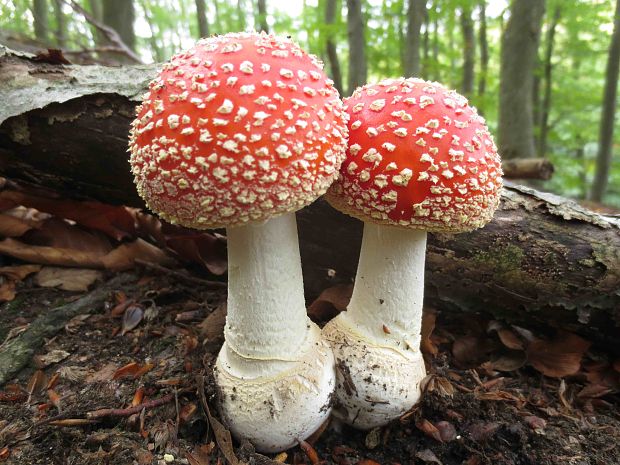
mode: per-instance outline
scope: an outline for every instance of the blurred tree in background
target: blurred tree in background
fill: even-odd
[[[620,125],[616,120],[618,68],[620,61],[620,0],[289,0],[0,0],[0,43],[17,50],[36,51],[46,47],[62,48],[71,62],[115,64],[166,60],[174,53],[190,46],[199,36],[244,30],[266,30],[291,36],[321,58],[342,94],[348,94],[358,85],[383,78],[404,75],[437,80],[467,95],[485,116],[498,138],[503,157],[547,157],[556,167],[555,177],[540,187],[577,198],[591,198],[620,208]]]

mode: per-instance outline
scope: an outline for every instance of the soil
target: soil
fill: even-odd
[[[222,464],[237,457],[244,463],[318,463],[343,465],[406,464],[481,465],[603,465],[620,464],[620,398],[613,388],[589,396],[581,395],[587,382],[584,372],[561,379],[547,377],[527,364],[503,373],[476,362],[476,368],[464,366],[453,354],[453,343],[468,334],[468,326],[438,313],[433,342],[438,352],[429,358],[430,370],[422,403],[399,420],[383,428],[365,432],[331,422],[317,438],[280,456],[264,457],[253,452],[250,445],[234,443],[235,453],[224,445],[225,433],[215,422],[210,425],[198,392],[204,382],[206,402],[217,419],[215,392],[208,373],[222,341],[224,290],[202,287],[174,276],[140,269],[133,283],[111,295],[106,305],[69,322],[62,331],[39,347],[31,364],[0,389],[0,461],[9,464]],[[19,285],[16,299],[0,306],[0,340],[16,336],[18,329],[59,304],[79,298],[83,294],[36,287],[27,279]],[[163,405],[141,409],[132,415],[122,410],[98,417],[91,413],[103,408],[124,409],[162,399]],[[587,360],[600,362],[606,356],[590,348]]]

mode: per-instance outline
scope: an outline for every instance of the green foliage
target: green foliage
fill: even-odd
[[[552,87],[547,155],[556,166],[556,176],[542,187],[570,196],[585,197],[593,176],[600,120],[605,68],[613,21],[613,2],[609,0],[547,0],[543,39],[556,7],[562,12],[556,30],[552,62]],[[427,0],[428,15],[422,26],[421,37],[422,76],[458,88],[462,79],[463,45],[459,15],[462,8],[471,9],[477,36],[479,32],[479,16],[481,0]],[[311,52],[326,61],[326,43],[329,37],[336,43],[343,78],[346,83],[348,54],[346,12],[346,0],[338,0],[335,24],[325,25],[326,0],[293,0],[278,2],[267,0],[268,26],[275,32],[290,35]],[[198,36],[195,4],[193,0],[133,0],[136,10],[135,28],[139,55],[146,61],[163,61],[179,50],[189,47]],[[407,25],[407,0],[366,0],[363,5],[369,80],[400,76],[403,71],[402,61]],[[497,122],[501,34],[509,13],[508,0],[486,0],[486,9],[489,58],[485,95],[472,95],[471,100],[483,113],[493,131]],[[239,30],[252,30],[257,28],[256,0],[206,0],[207,16],[210,32],[217,34]],[[31,0],[0,0],[0,40],[17,39],[25,43],[34,43],[34,29]],[[97,47],[97,30],[67,5],[63,5],[68,50],[89,50]],[[620,156],[615,156],[606,202],[620,206]],[[53,37],[57,27],[53,1],[49,0],[48,25]],[[475,79],[480,77],[480,50],[477,37]],[[93,0],[77,0],[80,5],[90,12]],[[539,55],[544,60],[545,43],[541,43]],[[620,139],[620,123],[616,122],[616,140]],[[615,147],[616,153],[620,152],[618,142]]]

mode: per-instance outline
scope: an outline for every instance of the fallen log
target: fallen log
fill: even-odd
[[[508,183],[502,194],[502,204],[493,221],[485,229],[461,235],[436,234],[431,237],[427,254],[426,304],[447,311],[485,311],[509,320],[548,323],[578,332],[614,346],[620,324],[620,219],[591,212],[566,199]],[[110,68],[97,66],[67,66],[33,61],[31,57],[0,49],[0,99],[5,105],[0,111],[0,174],[57,190],[67,196],[89,198],[141,207],[142,203],[135,193],[127,161],[126,138],[134,107],[156,67],[152,65]],[[298,214],[307,295],[310,300],[331,285],[350,282],[355,272],[361,234],[361,223],[338,213],[321,200]]]
[[[548,159],[540,158],[509,159],[502,162],[502,167],[504,171],[504,177],[512,179],[527,179],[550,180],[555,169],[553,165]]]

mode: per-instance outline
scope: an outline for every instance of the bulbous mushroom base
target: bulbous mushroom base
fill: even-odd
[[[305,439],[318,429],[329,417],[335,384],[335,372],[334,357],[328,344],[321,338],[320,329],[312,323],[296,361],[264,361],[245,359],[239,366],[239,357],[225,343],[219,354],[215,370],[215,378],[220,391],[220,411],[225,422],[234,436],[239,439],[247,439],[261,452],[279,452],[297,445],[299,440]],[[253,371],[251,375],[246,374],[250,365]]]
[[[342,313],[323,328],[323,337],[331,345],[336,361],[336,399],[333,414],[346,423],[358,429],[364,430],[384,425],[401,416],[417,403],[421,395],[420,384],[426,375],[424,362],[420,350],[395,350],[387,345],[381,346],[371,342],[348,324]]]

